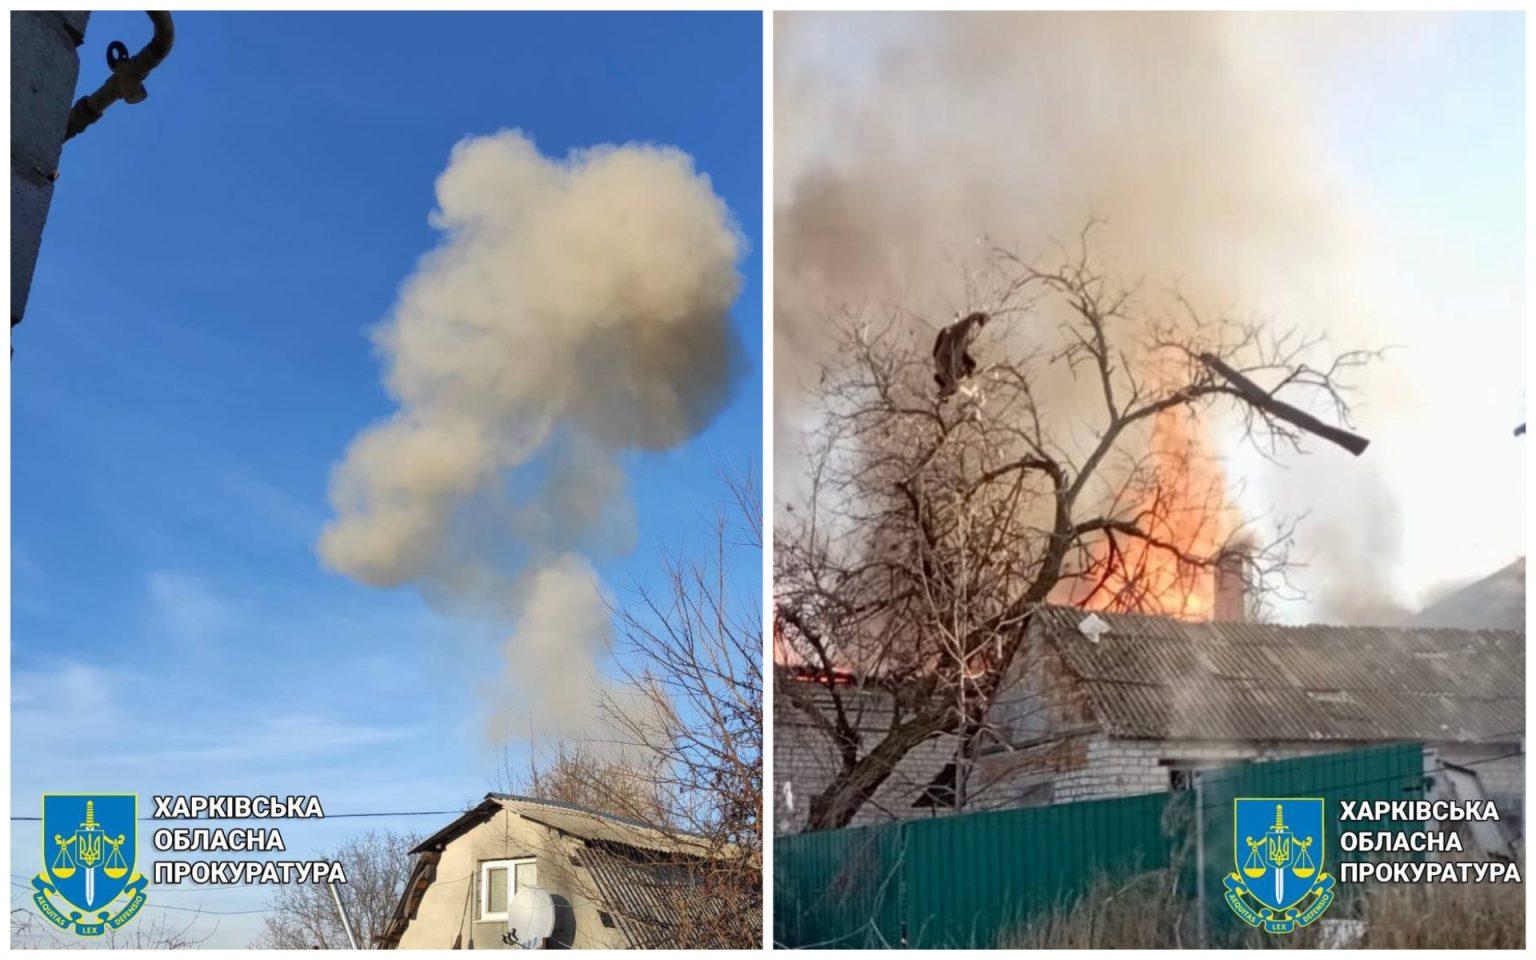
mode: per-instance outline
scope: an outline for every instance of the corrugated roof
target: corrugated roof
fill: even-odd
[[[647,850],[703,856],[709,856],[712,851],[705,839],[676,831],[665,832],[638,820],[618,815],[599,812],[571,804],[523,796],[504,794],[490,794],[487,798],[499,802],[509,810],[524,818],[581,839],[602,841]]]
[[[1112,735],[1135,738],[1186,738],[1250,741],[1364,741],[1408,739],[1448,742],[1518,741],[1524,726],[1524,636],[1515,631],[1279,625],[1252,623],[1191,623],[1155,616],[1098,613],[1111,627],[1095,644],[1076,630],[1086,613],[1076,608],[1044,607],[1039,621],[1067,669],[1079,678],[1097,720]]]
[[[675,948],[686,945],[690,949],[725,949],[752,941],[751,918],[726,914],[727,909],[739,909],[747,905],[710,896],[707,872],[691,869],[688,863],[664,856],[636,855],[632,848],[596,841],[588,842],[581,860],[594,879],[598,899],[611,911],[633,947],[644,949]]]

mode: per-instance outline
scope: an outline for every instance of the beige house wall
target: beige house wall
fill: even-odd
[[[463,948],[510,949],[502,941],[504,922],[480,920],[480,875],[482,862],[532,857],[536,860],[538,884],[555,898],[557,910],[556,931],[551,944],[579,948],[624,948],[628,946],[620,929],[604,925],[592,897],[594,887],[587,871],[571,862],[581,851],[581,842],[560,836],[559,832],[504,809],[487,821],[447,844],[437,865],[436,877],[423,895],[416,917],[409,922],[399,942],[399,949],[448,949],[459,939]]]

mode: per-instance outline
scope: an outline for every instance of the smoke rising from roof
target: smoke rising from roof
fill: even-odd
[[[1128,283],[1144,278],[1148,291],[1172,284],[1204,313],[1232,310],[1310,332],[1326,330],[1340,347],[1390,345],[1392,297],[1368,286],[1364,264],[1374,239],[1353,209],[1289,52],[1277,35],[1323,49],[1362,24],[1344,19],[1152,14],[957,14],[872,17],[780,14],[776,21],[775,439],[780,490],[795,487],[802,462],[795,447],[807,424],[800,400],[826,356],[825,318],[845,306],[900,305],[934,329],[980,304],[965,302],[968,272],[994,244],[1031,259],[1073,240],[1091,215],[1108,221],[1094,236],[1106,264]],[[1376,457],[1354,462],[1319,443],[1295,473],[1244,461],[1248,491],[1266,515],[1311,513],[1298,548],[1315,562],[1371,555],[1375,562],[1349,570],[1351,600],[1390,591],[1394,541],[1375,530],[1371,518],[1394,509]],[[1390,366],[1368,373],[1361,431],[1372,436],[1371,406],[1407,416],[1413,390]],[[1341,571],[1312,567],[1301,576],[1311,586],[1336,582]],[[1412,20],[1372,19],[1378,35],[1411,30]],[[1067,431],[1091,427],[1091,416],[1077,412]]]
[[[507,650],[511,675],[539,678],[520,687],[552,711],[579,711],[588,699],[550,686],[554,663],[575,684],[593,679],[606,635],[606,615],[588,558],[631,550],[635,524],[617,455],[626,450],[668,450],[701,432],[729,400],[745,365],[727,313],[743,282],[736,267],[746,245],[728,209],[686,154],[674,149],[646,145],[602,146],[549,159],[520,131],[461,140],[436,184],[438,247],[420,260],[374,339],[385,361],[385,384],[398,409],[357,436],[331,474],[333,516],[315,548],[325,567],[375,587],[415,586],[437,603],[518,621]]]

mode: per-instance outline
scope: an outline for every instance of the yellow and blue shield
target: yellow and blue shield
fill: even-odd
[[[1270,933],[1289,933],[1298,926],[1305,927],[1317,919],[1333,900],[1334,879],[1324,871],[1325,835],[1324,801],[1320,798],[1238,798],[1234,800],[1234,871],[1225,878],[1226,900],[1236,914],[1251,926],[1262,926]]]
[[[70,929],[82,936],[99,936],[109,928],[116,929],[132,918],[144,904],[146,879],[135,871],[137,827],[135,795],[45,795],[43,799],[43,870],[33,881],[35,904],[44,917],[62,929]],[[126,901],[119,907],[118,902],[127,893]]]

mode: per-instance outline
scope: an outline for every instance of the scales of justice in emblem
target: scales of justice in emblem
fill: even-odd
[[[1310,881],[1316,872],[1316,864],[1310,852],[1314,837],[1299,838],[1283,821],[1283,804],[1275,804],[1275,822],[1258,840],[1250,836],[1244,839],[1249,852],[1242,871],[1252,882],[1262,878],[1267,871],[1273,871],[1274,904],[1280,906],[1286,905],[1303,895],[1311,883],[1305,883],[1296,898],[1288,899],[1285,895],[1285,884],[1287,869],[1299,880]]]
[[[43,871],[32,879],[32,900],[40,915],[50,924],[83,937],[98,937],[131,921],[145,904],[147,879],[133,870],[137,857],[136,821],[137,797],[129,794],[44,794],[42,819]]]
[[[121,849],[126,840],[125,833],[112,838],[95,819],[94,802],[87,800],[85,819],[69,837],[56,833],[53,840],[59,849],[49,870],[60,879],[70,879],[78,869],[84,868],[84,907],[89,910],[97,906],[95,880],[98,867],[111,879],[121,879],[129,870]]]

